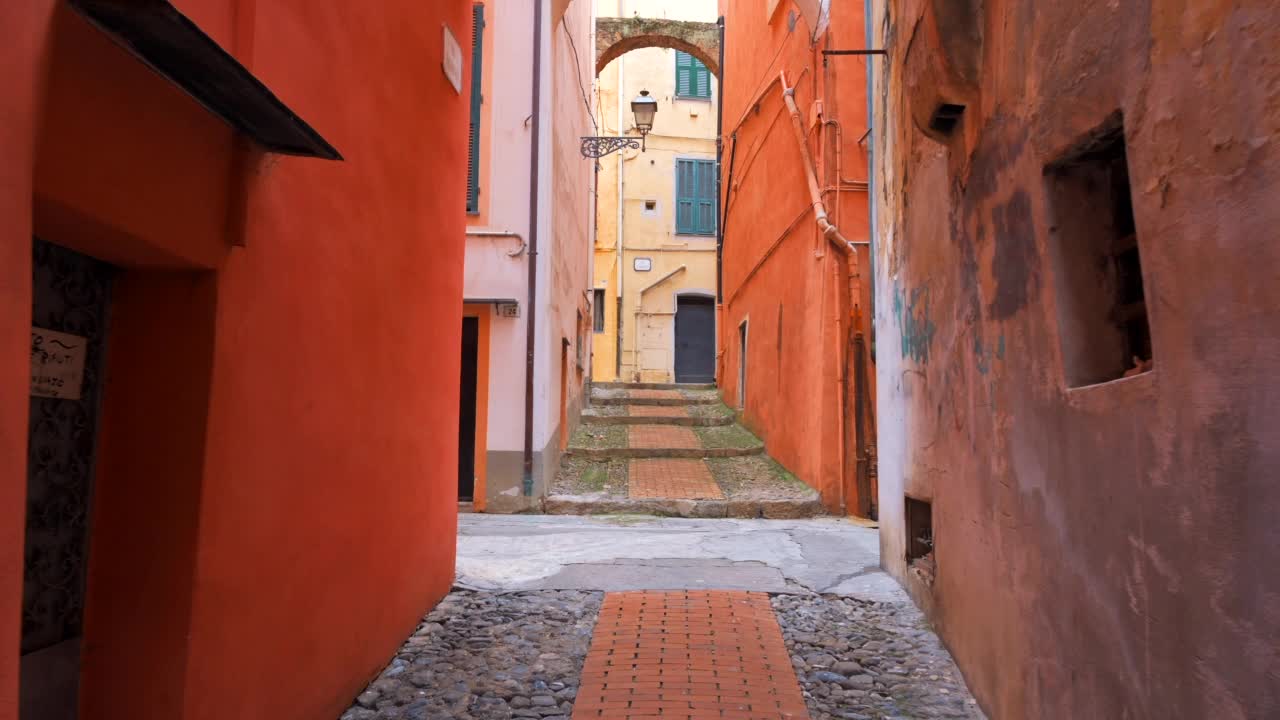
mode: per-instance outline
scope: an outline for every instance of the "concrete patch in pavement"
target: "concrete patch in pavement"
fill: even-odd
[[[788,584],[780,571],[761,562],[750,561],[738,562],[725,559],[681,559],[677,558],[643,559],[623,558],[605,563],[583,563],[566,565],[559,572],[535,583],[538,589],[573,590],[596,590],[610,592],[638,590],[740,590],[773,593],[806,592],[802,587]]]

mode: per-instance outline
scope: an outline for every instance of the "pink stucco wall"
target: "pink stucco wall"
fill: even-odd
[[[511,231],[529,241],[536,227],[539,254],[508,255],[520,245],[518,239],[468,238],[464,276],[465,298],[516,298],[522,307],[520,318],[494,317],[490,325],[488,424],[485,438],[487,510],[503,512],[536,506],[557,463],[561,426],[561,367],[564,339],[569,341],[565,394],[570,425],[575,421],[587,374],[577,369],[578,313],[589,319],[590,256],[592,237],[592,163],[578,155],[579,136],[593,134],[582,93],[591,91],[592,6],[589,0],[573,0],[558,18],[550,1],[542,2],[543,31],[539,128],[540,135],[536,221],[530,226],[530,163],[534,3],[521,0],[490,0],[485,5],[486,26],[480,212],[468,221],[472,230]],[[528,280],[528,262],[537,262],[538,285],[533,310],[536,314],[533,443],[535,455],[533,493],[525,496],[522,486]]]

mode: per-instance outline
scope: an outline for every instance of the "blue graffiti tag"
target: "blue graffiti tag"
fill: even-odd
[[[910,298],[907,302],[900,287],[894,288],[894,314],[901,332],[901,351],[904,358],[908,357],[920,364],[927,364],[928,358],[936,327],[929,317],[929,293],[927,285],[910,290]]]

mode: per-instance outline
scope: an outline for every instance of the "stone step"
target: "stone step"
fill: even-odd
[[[568,447],[565,454],[594,460],[656,458],[694,458],[698,459],[713,458],[745,457],[764,454],[764,445],[745,448],[582,448]]]
[[[592,384],[593,388],[616,390],[715,390],[717,386],[713,383],[637,383],[615,382],[597,382]]]
[[[708,417],[676,416],[660,416],[600,415],[584,412],[581,417],[584,423],[594,425],[644,425],[649,424],[694,427],[712,427],[733,425],[736,419],[732,416]]]
[[[677,398],[639,398],[594,396],[590,400],[590,404],[604,406],[631,405],[638,405],[672,407],[695,405],[711,405],[720,402],[717,397]]]
[[[779,500],[748,499],[742,500],[704,500],[661,498],[631,499],[567,495],[551,495],[544,501],[544,513],[554,515],[638,514],[693,518],[753,518],[786,519],[817,517],[827,514],[816,494],[809,499]]]

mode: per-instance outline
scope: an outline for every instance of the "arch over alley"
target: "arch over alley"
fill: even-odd
[[[629,18],[598,18],[596,26],[596,74],[600,73],[609,63],[628,52],[639,49],[653,47],[675,49],[688,53],[700,61],[716,76],[720,77],[720,28],[714,23],[637,17]]]

